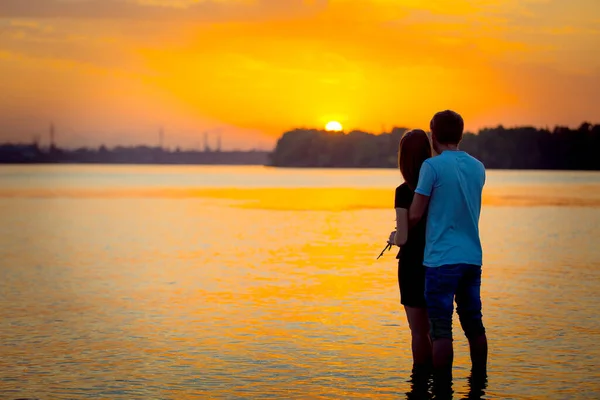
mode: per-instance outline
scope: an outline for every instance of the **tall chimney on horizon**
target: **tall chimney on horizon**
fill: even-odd
[[[49,129],[49,135],[50,145],[50,149],[53,150],[56,148],[55,145],[55,128],[53,122],[51,122]]]
[[[210,152],[210,150],[208,142],[208,133],[206,132],[204,132],[204,152]]]

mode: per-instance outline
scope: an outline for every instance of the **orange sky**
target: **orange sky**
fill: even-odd
[[[36,132],[45,138],[49,120],[57,125],[59,144],[67,146],[157,143],[159,125],[165,126],[167,146],[201,146],[204,131],[221,132],[225,148],[270,147],[283,131],[298,126],[323,126],[328,120],[338,120],[348,129],[356,128],[376,132],[396,126],[427,128],[432,113],[449,107],[462,113],[470,130],[497,124],[578,125],[584,120],[600,123],[600,2],[596,0],[201,0],[1,0],[0,11],[0,139],[29,141]]]

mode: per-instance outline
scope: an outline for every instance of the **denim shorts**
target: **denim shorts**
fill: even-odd
[[[476,337],[485,333],[485,329],[482,322],[482,305],[480,293],[481,281],[481,266],[466,264],[454,264],[437,267],[427,267],[425,275],[425,296],[430,323],[430,334],[432,340],[443,338],[452,339],[452,319],[455,300],[457,305],[457,312],[464,332],[467,338]]]

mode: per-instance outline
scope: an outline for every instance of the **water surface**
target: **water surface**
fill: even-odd
[[[399,176],[394,170],[303,170],[256,167],[62,166],[9,166],[0,168],[0,381],[2,398],[79,399],[293,398],[314,399],[404,398],[410,389],[410,336],[399,300],[394,254],[375,260],[395,221],[390,207]],[[600,393],[600,352],[596,344],[600,329],[597,311],[600,282],[600,174],[583,172],[489,171],[481,222],[485,264],[483,281],[484,317],[490,340],[489,384],[482,399],[595,399]],[[465,398],[469,363],[465,339],[455,330],[454,397]]]

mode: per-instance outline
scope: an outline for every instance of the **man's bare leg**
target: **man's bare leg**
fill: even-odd
[[[488,347],[486,334],[485,333],[476,337],[469,339],[470,354],[472,363],[472,370],[473,374],[477,374],[482,376],[487,373],[487,363]]]
[[[442,371],[443,370],[451,370],[453,361],[453,344],[451,339],[443,338],[439,338],[433,341],[433,363],[434,369]]]

